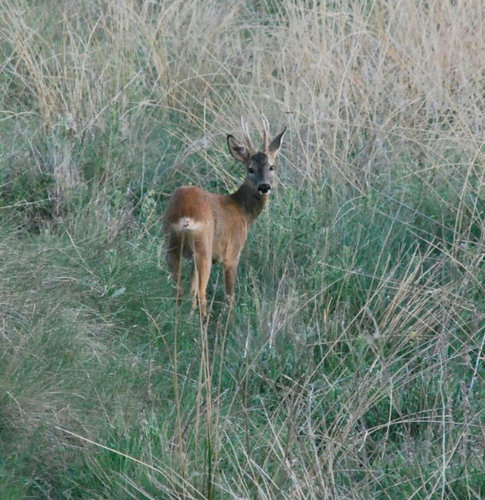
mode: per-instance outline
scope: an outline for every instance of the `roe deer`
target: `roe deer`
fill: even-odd
[[[234,301],[234,284],[239,258],[247,237],[247,231],[266,205],[272,186],[275,168],[275,159],[279,151],[286,128],[270,142],[268,120],[263,115],[263,147],[261,151],[256,151],[249,135],[247,124],[241,118],[241,124],[246,145],[241,144],[233,135],[227,135],[227,144],[232,157],[246,166],[246,176],[239,189],[230,195],[212,194],[194,186],[182,186],[173,193],[163,214],[163,228],[167,249],[167,260],[170,271],[176,284],[176,296],[178,301],[183,293],[180,279],[181,257],[193,257],[194,263],[191,283],[192,303],[192,311],[196,306],[198,297],[200,314],[205,317],[207,307],[206,290],[212,263],[217,261],[222,263],[224,267],[225,290],[231,305]]]

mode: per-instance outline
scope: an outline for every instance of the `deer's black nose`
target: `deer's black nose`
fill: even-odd
[[[271,189],[271,187],[269,184],[265,183],[258,185],[258,190],[259,192],[264,194],[268,193]]]

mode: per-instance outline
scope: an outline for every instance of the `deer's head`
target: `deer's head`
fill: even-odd
[[[251,187],[262,197],[269,196],[273,185],[275,172],[275,159],[280,150],[283,136],[286,132],[286,128],[280,133],[270,142],[269,127],[268,120],[263,116],[263,145],[260,151],[256,150],[251,140],[247,125],[241,118],[241,124],[246,145],[242,144],[232,135],[227,135],[228,148],[233,158],[237,161],[243,163],[246,167],[246,175],[245,184]]]

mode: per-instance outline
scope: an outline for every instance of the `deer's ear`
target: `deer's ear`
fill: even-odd
[[[229,134],[227,138],[228,147],[231,154],[234,159],[239,162],[246,163],[249,161],[250,155],[248,149],[244,146],[233,136]]]
[[[286,131],[286,127],[285,127],[282,132],[275,137],[270,144],[268,150],[270,154],[274,157],[277,155],[281,147],[282,139]]]

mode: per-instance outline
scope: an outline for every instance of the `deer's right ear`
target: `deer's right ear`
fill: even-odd
[[[229,134],[227,138],[228,147],[231,154],[234,159],[239,162],[246,163],[249,161],[250,155],[248,149],[244,146],[233,136]]]

